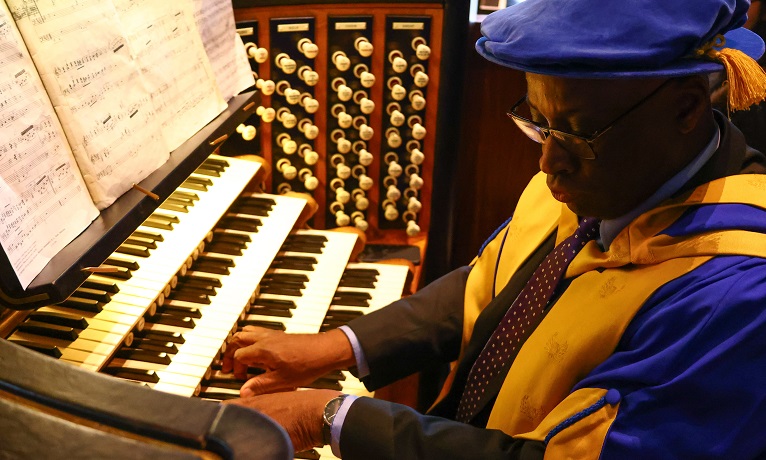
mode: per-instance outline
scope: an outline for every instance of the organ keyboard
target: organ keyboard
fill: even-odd
[[[240,383],[219,374],[216,363],[231,334],[244,325],[255,324],[296,333],[312,333],[338,325],[337,320],[352,308],[355,313],[378,308],[401,296],[408,270],[405,266],[348,263],[358,239],[355,233],[294,229],[307,201],[295,197],[243,192],[259,169],[259,163],[212,155],[98,267],[74,293],[61,304],[44,306],[32,311],[8,334],[7,340],[78,367],[135,382],[162,392],[185,396],[200,395],[210,400],[237,396]],[[370,395],[351,374],[343,370],[320,380],[315,386],[333,388],[353,394]],[[354,298],[355,307],[348,307],[348,297]]]

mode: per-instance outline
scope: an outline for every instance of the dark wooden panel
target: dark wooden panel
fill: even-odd
[[[524,186],[539,169],[538,162],[541,148],[521,133],[505,113],[527,90],[523,73],[488,62],[473,49],[473,45],[480,35],[478,24],[471,24],[467,46],[462,103],[462,120],[457,162],[456,175],[453,179],[454,211],[450,264],[452,268],[468,263],[472,260],[487,237],[512,214]]]

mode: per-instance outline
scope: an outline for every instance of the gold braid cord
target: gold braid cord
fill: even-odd
[[[728,106],[730,111],[744,110],[766,99],[766,71],[753,59],[741,51],[730,48],[725,48],[725,38],[718,34],[715,38],[696,51],[697,56],[705,56],[724,65],[728,81]]]

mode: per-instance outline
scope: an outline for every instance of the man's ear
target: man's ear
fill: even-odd
[[[677,125],[680,132],[687,134],[695,129],[703,118],[703,115],[709,112],[711,106],[708,80],[706,76],[702,75],[697,75],[679,79],[679,90],[676,94],[675,105]]]

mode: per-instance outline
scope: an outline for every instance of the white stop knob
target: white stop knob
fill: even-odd
[[[373,112],[375,107],[375,102],[365,97],[360,100],[359,104],[361,112],[365,114],[369,114]]]
[[[398,133],[394,132],[393,132],[388,135],[387,141],[388,145],[392,148],[397,148],[401,145],[402,141],[401,137]]]
[[[399,214],[395,207],[391,204],[387,205],[384,212],[384,216],[387,220],[392,221],[397,219],[399,215]]]
[[[290,58],[284,53],[280,53],[276,58],[277,67],[281,68],[283,72],[287,74],[291,74],[295,72],[296,68],[296,61]]]
[[[319,156],[317,152],[312,150],[309,150],[304,152],[304,161],[305,161],[307,165],[313,165],[317,163],[319,158]]]
[[[284,93],[286,100],[289,104],[294,105],[300,102],[301,92],[295,89],[289,88],[287,88]]]
[[[258,79],[256,82],[256,87],[260,89],[263,94],[267,96],[273,94],[275,90],[275,84],[272,80],[268,80]]]
[[[336,67],[340,71],[345,71],[349,69],[351,61],[343,52],[337,52],[333,54],[332,60]]]
[[[351,147],[351,142],[344,138],[342,138],[337,141],[337,148],[340,153],[347,153],[350,151]]]
[[[419,140],[423,139],[426,135],[426,129],[419,123],[415,123],[412,127],[412,137],[415,139]]]
[[[410,197],[408,201],[407,207],[408,211],[414,212],[415,213],[419,212],[422,208],[422,203],[414,197]]]
[[[310,41],[309,39],[304,38],[298,41],[298,48],[307,58],[311,59],[315,58],[318,54],[318,46]]]
[[[336,194],[336,200],[341,203],[345,204],[349,202],[351,197],[349,192],[348,192],[344,189],[340,187],[335,190]]]
[[[319,74],[315,71],[311,70],[307,70],[302,73],[302,78],[306,83],[307,85],[311,86],[315,86],[318,82],[319,78]]]
[[[426,99],[422,96],[419,94],[413,94],[410,98],[412,105],[412,107],[416,110],[421,110],[425,107],[426,103]]]
[[[409,184],[411,188],[418,190],[419,189],[423,186],[423,179],[417,174],[411,174]]]
[[[266,107],[261,106],[256,109],[256,114],[260,116],[263,122],[268,123],[272,122],[277,114],[274,109],[270,107],[266,108]]]
[[[406,234],[409,236],[417,236],[420,232],[420,228],[415,221],[411,220],[407,222]]]
[[[290,180],[294,179],[297,175],[297,170],[294,166],[290,165],[287,165],[282,167],[282,173],[285,178],[285,179]]]
[[[353,120],[352,116],[344,112],[340,112],[338,115],[338,125],[342,128],[349,128],[351,125]]]
[[[297,144],[294,140],[290,139],[291,140],[287,140],[283,141],[282,145],[282,149],[285,154],[294,154],[297,149]]]
[[[336,219],[336,224],[341,227],[349,225],[350,221],[350,220],[349,216],[342,211],[339,211],[335,213]]]
[[[417,71],[413,79],[413,83],[414,82],[416,86],[421,87],[421,88],[427,86],[428,82],[429,82],[429,78],[427,74],[421,71]]]
[[[294,114],[290,113],[287,113],[282,115],[282,123],[285,128],[290,129],[296,126],[297,122],[297,118]]]
[[[307,113],[311,114],[315,113],[318,109],[319,107],[319,103],[317,99],[310,97],[305,97],[302,99],[302,103]]]
[[[405,116],[398,110],[393,110],[390,116],[390,123],[395,126],[401,126],[404,124],[405,120]]]
[[[361,218],[357,218],[356,220],[355,218],[355,227],[360,230],[364,232],[365,230],[366,232],[369,227],[369,225],[367,221]]]
[[[310,124],[305,126],[303,131],[305,136],[308,140],[312,140],[316,138],[317,137],[319,133],[319,129],[316,125]]]
[[[353,90],[345,84],[341,84],[338,88],[337,90],[338,98],[342,101],[347,101],[351,99],[353,95]]]
[[[364,210],[368,209],[369,205],[369,201],[366,197],[362,196],[358,196],[355,201],[355,205],[358,210]]]
[[[360,78],[360,82],[363,87],[368,88],[374,86],[376,80],[375,76],[371,73],[366,71],[361,73]]]
[[[241,134],[243,139],[247,141],[253,140],[255,137],[257,132],[255,127],[251,125],[240,124],[237,128],[237,132]]]
[[[386,195],[387,199],[391,200],[392,201],[397,201],[401,196],[401,192],[395,185],[391,185],[387,188]]]
[[[364,166],[369,166],[372,162],[374,158],[372,154],[365,149],[361,149],[361,150],[358,155],[359,155],[359,163]]]
[[[355,41],[354,45],[356,49],[362,57],[370,57],[373,53],[373,45],[369,42],[367,38],[363,37],[358,37]]]
[[[392,59],[391,62],[393,70],[398,73],[403,73],[407,68],[407,61],[401,57],[397,56]]]
[[[372,138],[374,134],[374,129],[365,124],[362,124],[359,128],[359,135],[361,139],[366,141],[371,139]]]
[[[351,174],[351,170],[350,167],[344,164],[339,164],[337,167],[337,176],[344,180],[349,178]]]
[[[406,90],[402,85],[396,84],[391,88],[391,94],[392,98],[398,101],[403,100],[408,92]]]
[[[431,51],[430,47],[424,44],[418,44],[415,50],[417,58],[421,60],[425,60],[429,59],[431,52]]]
[[[364,174],[362,174],[359,178],[359,187],[363,190],[368,190],[372,188],[373,184],[373,179],[368,176]]]
[[[391,161],[388,166],[388,175],[392,176],[393,177],[399,177],[402,173],[403,170],[401,165],[397,162],[395,161]]]
[[[410,158],[410,162],[416,165],[420,165],[423,163],[424,159],[424,155],[419,149],[415,148],[414,148],[411,153]]]
[[[308,176],[304,181],[304,186],[307,190],[311,191],[315,190],[318,186],[319,182],[317,178],[314,176]]]

